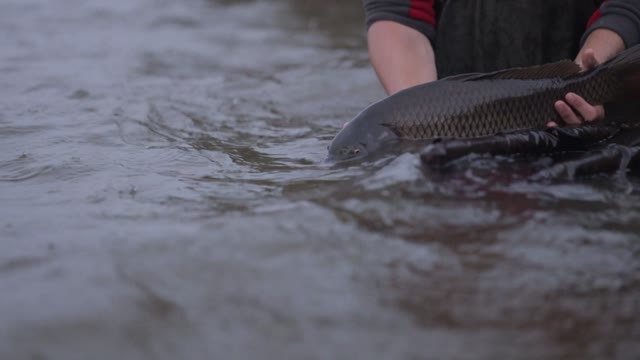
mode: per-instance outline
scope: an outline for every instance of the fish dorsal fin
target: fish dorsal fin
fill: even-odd
[[[578,74],[581,70],[580,66],[569,60],[564,60],[552,63],[528,67],[519,67],[506,69],[488,73],[472,73],[456,75],[444,78],[441,80],[466,81],[493,80],[535,80],[555,78],[563,78]]]

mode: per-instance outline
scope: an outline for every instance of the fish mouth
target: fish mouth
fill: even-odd
[[[368,156],[369,152],[364,148],[358,148],[358,153],[351,153],[343,154],[330,152],[325,159],[325,162],[339,163],[350,162],[362,159]]]

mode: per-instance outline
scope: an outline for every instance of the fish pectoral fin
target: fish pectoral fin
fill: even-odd
[[[528,67],[519,67],[506,69],[488,73],[475,73],[461,74],[448,77],[441,79],[448,81],[468,81],[491,80],[536,80],[554,78],[562,78],[574,75],[580,73],[581,69],[579,65],[570,60],[563,60],[556,62],[547,64]]]
[[[387,128],[398,137],[404,137],[405,134],[396,126],[392,124],[388,123],[380,123],[380,125]]]

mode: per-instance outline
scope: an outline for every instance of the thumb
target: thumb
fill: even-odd
[[[585,49],[585,50],[577,60],[578,65],[580,65],[583,70],[583,71],[592,69],[592,68],[596,67],[599,63],[595,55],[595,53],[593,49]]]

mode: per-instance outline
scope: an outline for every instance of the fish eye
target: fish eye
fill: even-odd
[[[352,153],[354,154],[358,154],[362,151],[358,148],[356,148],[352,150]]]

